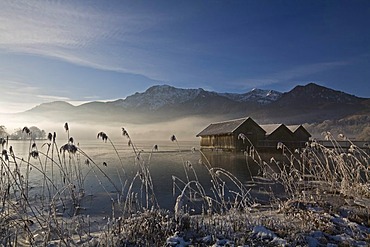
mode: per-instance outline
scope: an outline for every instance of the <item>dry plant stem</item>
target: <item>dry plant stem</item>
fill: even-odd
[[[125,136],[129,141],[129,146],[131,146],[135,155],[135,162],[139,162],[138,163],[139,168],[138,175],[141,181],[141,199],[143,199],[143,188],[145,188],[145,194],[146,208],[148,209],[151,201],[152,206],[159,207],[155,194],[154,189],[153,182],[150,173],[149,169],[149,165],[150,164],[146,165],[145,160],[141,158],[141,153],[131,138],[128,132],[123,128],[122,127],[123,136]],[[133,179],[132,184],[134,181]]]
[[[112,185],[113,185],[116,191],[120,191],[115,184],[107,174],[94,162],[95,161],[91,159],[84,151],[79,148],[78,147],[78,151],[90,161],[104,176],[105,177],[106,177],[111,184]]]
[[[107,140],[108,139],[116,154],[120,162],[122,171],[125,176],[126,174],[122,160],[118,152],[118,151],[115,146],[111,139],[108,136]],[[122,190],[120,191],[123,191],[124,185],[123,181],[122,180],[121,175],[117,167],[116,168],[117,174],[120,181],[121,186]]]
[[[103,132],[99,132],[97,136],[97,138],[101,138],[105,143],[108,140],[111,145],[113,148],[120,162],[122,171],[125,176],[126,174],[122,160],[120,156],[116,147],[111,139]],[[121,175],[117,167],[115,167],[117,172],[118,178],[119,178],[122,190],[123,191],[124,184],[122,180]]]
[[[181,158],[184,170],[187,180],[188,183],[190,181],[189,178],[187,170],[185,161],[184,160],[183,155],[182,155],[180,146],[178,141],[175,137],[175,140],[174,140],[176,143],[178,150],[179,153]]]
[[[22,188],[21,184],[18,183],[15,176],[14,175],[11,171],[9,167],[10,166],[4,166],[7,168],[7,172],[11,175],[12,178],[15,182],[16,187],[18,187],[21,193],[22,198],[23,200],[21,201],[25,202],[24,207],[25,216],[25,220],[29,221],[28,220],[28,215],[25,206],[27,205],[29,209],[30,209],[32,213],[35,217],[41,228],[42,225],[38,218],[37,219],[37,214],[35,213],[33,208],[30,203],[27,195],[25,194],[23,189]],[[2,158],[1,157],[2,164],[6,164]],[[19,215],[22,217],[23,217],[23,215]]]
[[[122,170],[124,174],[125,176],[126,174],[126,172],[125,172],[123,163],[121,158],[119,154],[117,149],[111,139],[108,137],[108,140],[113,148],[120,162]],[[119,176],[120,178],[120,175]]]

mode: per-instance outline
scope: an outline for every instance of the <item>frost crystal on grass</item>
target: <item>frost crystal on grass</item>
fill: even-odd
[[[255,226],[252,231],[252,235],[253,234],[255,238],[266,239],[266,238],[271,239],[275,238],[276,236],[276,234],[270,230],[264,227],[265,226],[258,225],[260,226]]]
[[[278,142],[277,145],[277,149],[283,149],[283,143],[282,142]]]
[[[176,200],[175,207],[174,206],[175,217],[178,218],[182,216],[183,212],[183,196],[181,195],[179,195]]]

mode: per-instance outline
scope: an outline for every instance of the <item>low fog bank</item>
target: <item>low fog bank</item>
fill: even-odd
[[[200,140],[196,136],[198,133],[212,122],[220,121],[220,118],[212,117],[187,117],[179,119],[166,121],[158,123],[154,123],[149,121],[141,123],[115,122],[109,121],[105,122],[83,121],[75,121],[77,120],[68,121],[68,118],[64,121],[57,122],[39,118],[30,118],[7,114],[2,114],[0,125],[4,125],[9,134],[26,126],[28,127],[35,126],[46,132],[46,134],[56,132],[58,140],[68,137],[64,128],[65,123],[68,123],[70,135],[76,140],[91,140],[97,138],[97,133],[104,131],[113,141],[122,138],[122,127],[126,129],[134,140],[140,141],[151,140],[161,140],[165,141],[169,140],[172,135],[175,135],[179,141],[196,141]]]
[[[109,113],[101,114],[89,114],[76,116],[75,114],[68,114],[59,112],[54,114],[52,119],[49,115],[37,114],[0,114],[0,125],[6,126],[6,131],[9,135],[26,126],[28,127],[35,126],[47,133],[57,132],[59,140],[67,136],[63,125],[67,122],[70,128],[70,134],[76,140],[91,140],[96,139],[97,133],[103,131],[113,140],[122,140],[122,126],[126,129],[134,140],[141,141],[149,140],[162,141],[167,141],[172,135],[176,136],[178,140],[187,141],[199,141],[196,135],[212,122],[217,122],[242,117],[244,116],[218,115],[214,115],[188,116],[180,118],[174,117],[170,115],[160,114],[154,118],[152,114],[138,114],[134,116],[129,114],[113,114]],[[322,122],[312,123],[308,123],[288,121],[283,123],[288,124],[304,124],[304,127],[311,133],[313,138],[319,139],[323,139],[322,133],[330,130],[335,138],[340,134],[352,140],[366,141],[370,141],[370,129],[369,122],[370,116],[363,114],[336,120],[327,120]],[[270,119],[264,116],[252,117],[257,123],[261,124],[282,123],[276,119]]]

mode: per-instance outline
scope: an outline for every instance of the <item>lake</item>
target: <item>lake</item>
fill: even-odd
[[[140,153],[140,160],[145,163],[149,170],[151,176],[156,198],[160,207],[164,209],[173,210],[177,197],[188,180],[198,180],[207,193],[211,193],[212,179],[206,166],[217,167],[227,170],[244,184],[251,183],[252,177],[261,175],[260,167],[255,165],[252,160],[241,153],[237,154],[218,151],[208,151],[200,152],[198,142],[173,142],[169,141],[143,141],[135,143]],[[84,178],[84,186],[85,194],[82,204],[86,214],[105,216],[110,215],[112,211],[111,199],[117,200],[118,196],[117,189],[112,184],[109,179],[115,184],[117,188],[127,187],[138,172],[139,161],[132,148],[124,139],[114,143],[119,157],[110,143],[99,140],[90,140],[80,141],[78,146],[92,161],[86,162],[87,156],[74,154],[70,157],[66,154],[66,167],[69,163],[78,164]],[[36,198],[42,188],[44,176],[36,169],[32,169],[29,176],[30,194]],[[9,141],[8,145],[12,146],[16,156],[27,160],[30,149],[30,141]],[[36,141],[37,148],[41,155],[36,159],[30,157],[30,161],[35,167],[41,167],[41,164],[45,164],[45,157],[41,153],[47,153],[48,145],[42,145],[48,141]],[[251,194],[262,200],[266,197],[265,191],[269,189],[260,184],[257,188],[252,186]],[[51,163],[49,160],[45,168],[47,176],[59,177],[58,173],[51,176]],[[233,190],[236,186],[226,177],[227,191]],[[142,188],[140,183],[136,181],[133,185],[133,191],[139,192]],[[93,161],[106,175],[96,169],[92,173]],[[21,171],[25,172],[26,165],[21,163]],[[154,145],[158,145],[158,150],[153,150]],[[189,201],[189,207],[197,207],[192,205]],[[55,158],[57,152],[53,150]],[[175,180],[177,187],[173,186]],[[48,155],[51,156],[51,148]],[[62,143],[57,146],[62,147]],[[199,212],[199,208],[194,210]]]

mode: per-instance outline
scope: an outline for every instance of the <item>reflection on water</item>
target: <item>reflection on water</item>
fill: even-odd
[[[283,157],[279,152],[271,152],[259,153],[255,152],[251,153],[243,153],[203,150],[201,153],[202,160],[204,163],[208,163],[213,167],[217,167],[222,168],[230,172],[238,178],[246,187],[250,188],[250,193],[253,200],[260,202],[269,202],[271,193],[273,191],[275,195],[284,193],[282,186],[266,181],[263,177],[274,176],[271,174],[280,173],[278,165],[283,161],[286,162],[286,157]],[[272,158],[278,162],[270,162],[271,158]]]
[[[153,181],[155,195],[161,208],[173,210],[177,196],[181,193],[181,189],[185,186],[186,181],[199,180],[206,192],[211,194],[212,181],[207,167],[217,167],[222,168],[230,172],[245,185],[252,184],[253,177],[262,175],[262,169],[252,158],[241,153],[235,153],[211,151],[193,151],[198,149],[198,143],[190,142],[180,142],[179,146],[170,141],[165,142],[139,142],[135,145],[141,150],[140,157],[148,167]],[[123,141],[115,143],[120,159],[110,144],[97,140],[79,142],[79,146],[102,170],[107,176],[97,172],[91,172],[91,167],[84,163],[87,157],[76,155],[73,159],[80,161],[82,173],[85,174],[84,187],[86,196],[83,201],[86,209],[86,214],[109,215],[111,211],[111,199],[116,200],[118,194],[114,186],[108,181],[108,177],[113,181],[117,188],[126,188],[138,171],[138,165],[137,158],[131,148]],[[26,160],[28,156],[30,141],[9,141],[16,155]],[[43,176],[34,169],[30,174],[30,180],[35,194],[41,187]],[[271,185],[260,185],[252,190],[252,194],[262,198],[261,194],[270,189]],[[38,141],[37,146],[40,152],[47,153],[47,145],[42,147],[43,141]],[[135,183],[134,191],[140,192],[141,183]],[[40,166],[40,160],[30,159],[36,166]],[[264,161],[269,161],[271,155],[265,154]],[[158,145],[158,151],[152,151],[154,145]],[[46,168],[47,174],[51,168]],[[176,187],[174,183],[174,176],[176,180]],[[231,184],[229,190],[233,189]],[[41,161],[45,158],[41,156]]]
[[[226,169],[234,175],[238,177],[238,179],[245,182],[250,181],[252,176],[255,176],[259,174],[260,168],[258,164],[249,156],[242,153],[235,153],[218,151],[204,150],[201,152],[205,155],[201,155],[202,162],[208,163],[213,167],[218,167]]]

